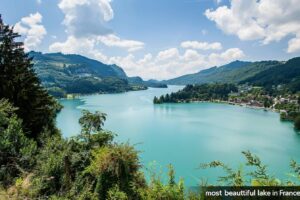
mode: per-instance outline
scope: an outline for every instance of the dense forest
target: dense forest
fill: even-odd
[[[23,44],[15,40],[20,36],[12,31],[14,29],[3,23],[0,17],[0,118],[0,195],[5,199],[54,199],[111,200],[179,200],[188,199],[192,200],[205,199],[202,192],[190,192],[185,188],[183,180],[175,181],[175,171],[171,165],[169,167],[168,178],[165,182],[154,171],[147,182],[143,173],[138,151],[131,144],[114,142],[115,134],[102,128],[107,117],[104,113],[84,111],[79,121],[82,129],[78,136],[71,138],[63,138],[55,125],[55,117],[60,108],[58,102],[44,89],[33,68],[32,60],[28,54],[24,53]],[[210,163],[201,165],[202,168],[215,167],[222,167],[225,171],[225,175],[220,178],[220,182],[234,186],[251,185],[255,186],[280,185],[298,185],[300,178],[300,165],[292,160],[291,165],[295,180],[281,181],[267,174],[267,167],[261,163],[260,159],[249,152],[243,152],[246,159],[246,166],[250,166],[253,171],[249,177],[240,167],[236,170],[216,160]],[[205,99],[215,94],[213,90],[225,90],[219,98],[226,98],[228,92],[236,88],[231,85],[211,87],[212,93],[205,95]]]
[[[296,57],[296,58],[291,59],[284,63],[282,63],[259,73],[254,76],[249,78],[242,81],[241,80],[241,84],[245,83],[249,83],[249,84],[271,88],[272,86],[276,86],[280,85],[287,88],[287,90],[291,91],[292,92],[296,92],[300,91],[300,57]]]
[[[219,84],[215,83],[217,84],[207,84],[193,85],[189,85],[185,86],[182,90],[180,90],[177,92],[160,96],[161,97],[154,97],[153,103],[157,104],[162,103],[177,103],[181,102],[202,101],[206,101],[217,100],[224,101],[228,100],[228,94],[232,92],[237,92],[238,88],[233,84]]]

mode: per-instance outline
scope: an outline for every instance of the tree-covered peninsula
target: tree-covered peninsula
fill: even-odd
[[[185,102],[206,101],[227,101],[230,93],[237,92],[238,90],[237,86],[233,84],[221,84],[215,83],[217,84],[209,84],[193,85],[189,85],[185,86],[182,90],[180,90],[177,92],[160,96],[161,97],[154,97],[153,103],[157,104],[164,103],[176,103]]]

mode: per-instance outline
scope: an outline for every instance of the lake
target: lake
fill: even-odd
[[[182,86],[169,86],[169,88],[152,88],[142,91],[136,91],[118,94],[107,94],[83,96],[78,99],[60,101],[64,107],[57,117],[57,124],[65,137],[77,135],[80,131],[78,120],[81,115],[81,110],[86,109],[92,111],[98,110],[107,113],[107,120],[104,128],[118,134],[115,141],[122,142],[129,142],[136,145],[137,149],[141,151],[140,156],[145,171],[155,163],[165,171],[168,164],[172,164],[175,168],[177,177],[183,177],[187,186],[196,186],[203,178],[214,184],[218,175],[222,174],[222,170],[210,169],[199,169],[199,164],[219,160],[234,167],[238,167],[246,161],[240,151],[249,150],[260,157],[264,163],[270,167],[270,174],[274,174],[278,177],[288,179],[287,175],[290,171],[289,163],[292,158],[300,162],[300,137],[293,128],[293,124],[288,122],[281,122],[278,113],[224,104],[206,103],[168,104],[156,105],[152,103],[153,97],[179,90]]]

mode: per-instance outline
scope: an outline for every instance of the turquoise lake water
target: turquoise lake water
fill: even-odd
[[[78,120],[81,115],[81,110],[86,109],[93,111],[99,110],[108,114],[105,129],[110,130],[118,134],[115,141],[136,144],[136,148],[141,151],[140,156],[145,170],[155,162],[165,171],[168,164],[172,164],[175,168],[177,177],[183,177],[187,186],[195,186],[203,179],[207,179],[209,183],[214,183],[222,171],[214,169],[198,169],[199,164],[219,160],[234,167],[239,167],[245,160],[240,151],[249,150],[260,157],[264,163],[270,167],[270,174],[274,174],[278,177],[288,179],[287,173],[290,172],[289,163],[292,158],[300,162],[300,135],[295,132],[292,123],[281,122],[278,113],[270,112],[237,106],[223,104],[207,103],[172,104],[155,105],[152,103],[153,97],[179,90],[181,86],[171,86],[167,88],[153,88],[143,91],[137,91],[118,94],[110,94],[83,96],[79,99],[69,100],[60,100],[64,108],[57,117],[57,124],[65,137],[77,135],[80,131]]]

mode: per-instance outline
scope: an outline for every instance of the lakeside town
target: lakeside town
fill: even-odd
[[[289,115],[293,115],[294,112],[299,112],[300,95],[294,94],[286,93],[282,90],[280,85],[276,87],[277,94],[270,95],[263,87],[251,86],[246,85],[238,86],[238,92],[233,92],[229,93],[227,103],[231,104],[250,107],[256,108],[260,108],[277,112],[281,113],[281,119],[289,119]]]

